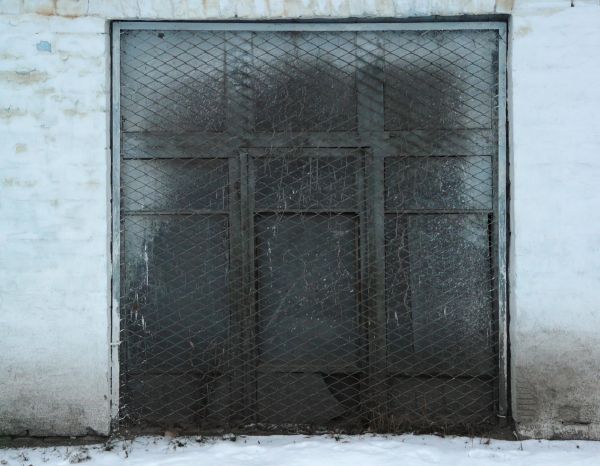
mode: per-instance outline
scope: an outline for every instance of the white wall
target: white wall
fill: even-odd
[[[103,433],[107,432],[109,355],[108,349],[108,192],[107,93],[109,89],[106,71],[109,66],[104,21],[100,19],[66,19],[55,16],[0,16],[0,433],[59,434],[81,434],[90,429]],[[45,44],[51,45],[51,51],[43,51]]]
[[[565,1],[547,8],[516,8],[512,21],[510,106],[512,207],[511,328],[514,408],[522,434],[538,436],[578,436],[600,438],[600,2],[575,2],[575,8],[564,7]]]
[[[509,77],[512,242],[510,262],[511,297],[512,397],[515,418],[523,435],[600,437],[600,214],[596,211],[600,205],[600,41],[600,1],[576,0],[572,9],[569,0],[466,0],[294,0],[217,1],[211,0],[0,0],[0,434],[77,435],[92,431],[107,434],[110,420],[109,275],[109,110],[110,98],[108,28],[109,19],[230,19],[382,17],[511,13]]]

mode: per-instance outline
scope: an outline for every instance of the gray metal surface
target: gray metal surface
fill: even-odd
[[[117,23],[114,29],[113,223],[113,317],[113,375],[114,415],[121,425],[148,428],[178,427],[200,431],[216,429],[288,431],[328,429],[394,431],[415,428],[486,428],[506,414],[505,151],[504,24],[492,23],[375,24]]]

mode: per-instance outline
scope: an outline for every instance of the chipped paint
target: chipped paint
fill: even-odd
[[[28,85],[41,82],[47,81],[49,77],[48,73],[38,71],[34,69],[29,70],[21,71],[0,71],[0,81],[17,84],[24,85]]]
[[[509,14],[513,11],[515,0],[496,0],[496,4],[495,11],[497,13],[505,14]]]
[[[522,25],[524,26],[520,26],[514,33],[514,36],[520,38],[525,36],[531,32],[532,32],[532,28],[528,25]]]
[[[50,16],[56,14],[56,0],[23,0],[23,13],[32,13],[40,15]]]
[[[71,117],[84,116],[88,113],[85,111],[83,111],[76,108],[66,108],[68,109],[63,109],[62,111],[65,115]]]
[[[57,91],[53,88],[39,88],[34,91],[36,95],[44,96],[51,95]]]
[[[22,109],[9,106],[9,107],[0,109],[0,119],[9,120],[15,117],[21,117],[27,115],[26,111]]]
[[[1,179],[0,184],[4,187],[10,187],[8,188],[17,187],[24,187],[29,188],[34,186],[38,183],[36,181],[28,180],[22,180],[17,178],[11,177]]]
[[[36,48],[38,51],[45,52],[51,52],[52,50],[51,44],[47,41],[41,41],[36,44]]]

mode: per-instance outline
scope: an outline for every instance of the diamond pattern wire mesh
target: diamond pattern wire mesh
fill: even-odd
[[[120,417],[122,425],[147,429],[173,427],[189,430],[286,431],[333,429],[356,432],[494,425],[498,408],[497,223],[496,206],[498,33],[493,30],[345,31],[290,32],[171,30],[127,30],[121,34],[121,278]]]

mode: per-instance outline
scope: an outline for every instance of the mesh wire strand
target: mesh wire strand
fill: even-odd
[[[497,220],[496,204],[498,32],[485,30],[358,32],[256,32],[131,30],[121,33],[121,268],[120,425],[148,429],[174,427],[190,430],[289,431],[332,429],[357,432],[495,425],[498,407]]]

